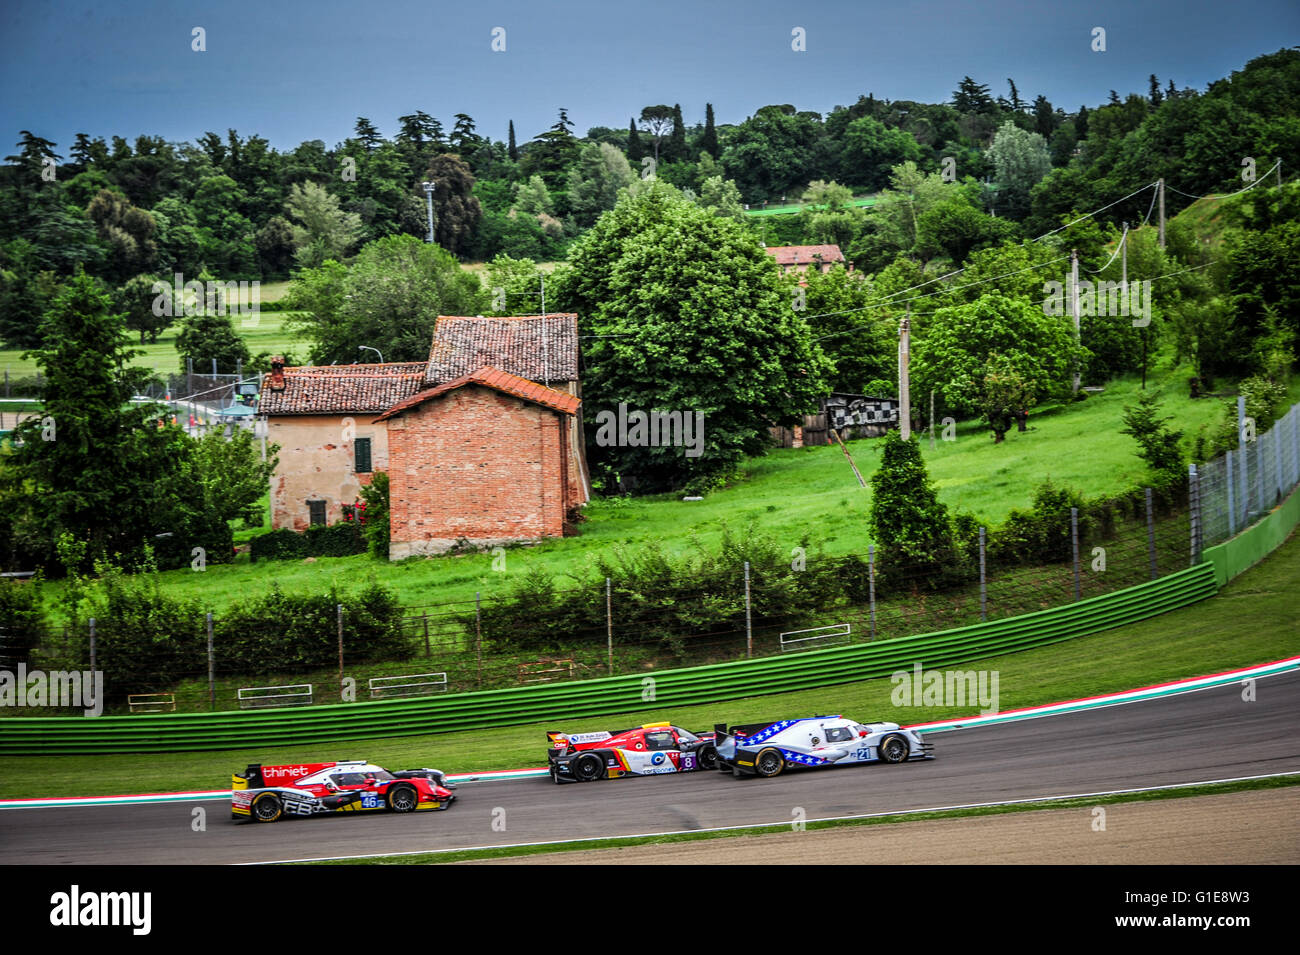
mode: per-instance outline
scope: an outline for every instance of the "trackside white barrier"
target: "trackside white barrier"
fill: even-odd
[[[836,645],[848,642],[851,636],[851,625],[846,623],[817,628],[813,628],[781,633],[780,638],[781,651],[812,649]]]
[[[369,693],[373,697],[405,696],[446,691],[448,684],[446,672],[437,672],[372,678],[368,680]],[[408,681],[406,682],[388,682],[390,681]]]
[[[313,703],[313,686],[310,684],[239,688],[237,695],[241,708],[305,705]]]

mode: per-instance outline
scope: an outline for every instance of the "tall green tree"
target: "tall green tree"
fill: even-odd
[[[297,263],[304,267],[318,267],[327,259],[339,260],[345,257],[362,237],[362,228],[359,215],[341,210],[339,199],[315,183],[308,182],[293,185],[286,206],[286,214],[293,221]]]
[[[769,446],[768,425],[793,422],[823,394],[829,364],[811,340],[807,324],[791,307],[774,264],[745,228],[696,206],[668,184],[656,181],[635,195],[628,194],[571,248],[570,268],[556,285],[561,307],[580,313],[592,337],[584,352],[584,401],[589,459],[599,476],[643,492],[709,485],[748,454],[761,454]],[[613,442],[597,420],[602,410],[615,415],[621,403],[628,409],[704,416],[699,455],[688,455],[685,445],[656,447]]]
[[[463,255],[468,248],[482,215],[482,206],[473,192],[475,179],[467,164],[455,154],[444,154],[434,158],[426,169],[425,179],[435,181],[433,199],[435,214],[434,235],[436,243],[454,255]]]
[[[313,364],[350,363],[360,360],[362,345],[379,349],[387,361],[419,361],[427,359],[434,323],[439,314],[474,315],[490,311],[491,298],[476,276],[460,268],[455,258],[442,248],[409,235],[397,235],[370,242],[360,250],[350,267],[331,261],[318,268],[300,271],[286,296],[284,307],[301,313],[292,323],[312,339],[310,355]]]
[[[715,160],[719,158],[719,146],[713,107],[709,102],[706,106],[706,116],[704,132],[700,142],[701,151],[707,153]]]

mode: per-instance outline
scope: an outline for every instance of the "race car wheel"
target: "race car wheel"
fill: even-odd
[[[253,819],[258,822],[267,823],[274,822],[280,819],[283,813],[283,807],[281,799],[273,793],[266,793],[259,796],[253,801],[251,814]]]
[[[576,779],[583,782],[599,780],[604,774],[604,767],[603,760],[595,754],[586,754],[576,759],[573,765],[573,771]]]
[[[774,777],[782,772],[786,763],[780,751],[774,748],[762,750],[758,755],[754,764],[756,773],[760,776],[767,777]]]
[[[389,807],[393,812],[400,813],[412,812],[417,808],[419,799],[416,789],[410,785],[402,784],[391,787],[387,795],[387,802]]]
[[[715,747],[711,746],[704,746],[698,751],[697,760],[698,767],[703,770],[715,770],[718,766],[719,761],[717,752]]]
[[[894,764],[906,761],[910,753],[910,747],[906,739],[899,735],[891,735],[884,738],[878,746],[879,757],[882,762]]]

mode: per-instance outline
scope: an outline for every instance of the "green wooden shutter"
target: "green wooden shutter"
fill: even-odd
[[[354,470],[358,473],[367,473],[372,470],[371,455],[371,444],[372,438],[355,438],[354,443],[355,465]]]
[[[314,526],[326,524],[327,520],[326,515],[326,501],[322,500],[308,500],[309,514],[309,523]]]

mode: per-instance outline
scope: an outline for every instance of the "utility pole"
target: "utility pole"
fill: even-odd
[[[899,372],[899,413],[901,438],[906,441],[911,438],[910,419],[910,389],[908,371],[910,352],[909,336],[910,332],[910,305],[905,316],[900,325],[900,338],[898,354]]]
[[[1165,196],[1165,185],[1162,177],[1158,182],[1159,224],[1159,246],[1161,250],[1165,249],[1166,239]]]
[[[432,195],[437,181],[425,181],[421,183],[426,196],[427,203],[428,233],[427,240],[431,245],[434,241],[433,208],[432,201]]]
[[[1072,249],[1071,256],[1071,268],[1070,299],[1076,344],[1081,343],[1081,336],[1078,293],[1078,256],[1077,249]],[[1081,380],[1077,361],[1076,359],[1072,388],[1073,393],[1077,394],[1080,388]]]

